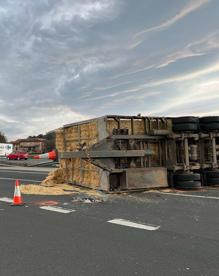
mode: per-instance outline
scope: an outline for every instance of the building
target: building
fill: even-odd
[[[33,153],[44,153],[46,150],[47,143],[46,139],[40,138],[29,138],[25,139],[19,139],[15,141],[12,142],[12,143],[14,147],[14,151],[24,152]]]

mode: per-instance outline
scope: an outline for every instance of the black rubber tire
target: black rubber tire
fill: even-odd
[[[206,177],[209,178],[219,178],[219,170],[215,170],[217,171],[208,171],[204,172],[206,173]]]
[[[209,186],[213,185],[211,186],[218,185],[219,185],[219,178],[207,178],[207,185],[211,185]]]
[[[173,131],[177,132],[188,131],[193,131],[193,132],[198,130],[199,129],[199,125],[194,123],[188,123],[184,124],[174,124],[173,127]]]
[[[184,124],[190,123],[188,124],[193,123],[198,124],[199,122],[199,118],[197,117],[189,116],[185,116],[183,117],[177,117],[172,119],[173,124],[182,124],[186,123]]]
[[[207,117],[203,117],[199,119],[201,124],[204,123],[202,124],[215,123],[219,123],[219,116],[209,116]]]
[[[177,182],[182,181],[200,181],[201,177],[201,175],[197,173],[191,174],[193,173],[183,173],[179,174],[175,174],[174,176],[174,180]]]
[[[179,181],[174,183],[174,187],[180,189],[197,189],[201,188],[201,182],[199,181]]]
[[[202,124],[200,126],[201,129],[205,131],[212,131],[219,130],[219,123],[215,122],[214,123]]]

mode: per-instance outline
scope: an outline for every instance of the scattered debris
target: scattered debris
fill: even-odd
[[[42,181],[41,185],[44,186],[54,186],[54,184],[63,184],[65,183],[64,174],[64,170],[60,168],[57,169],[52,171],[48,174],[48,175],[46,179]]]
[[[68,195],[73,193],[73,191],[64,191],[62,187],[53,186],[47,187],[46,187],[42,185],[38,185],[30,184],[28,185],[21,185],[21,191],[23,194],[40,195]]]
[[[59,202],[58,201],[54,201],[50,200],[52,201],[38,201],[33,203],[36,205],[43,206],[41,205],[48,206],[54,206],[59,204]]]
[[[94,203],[103,203],[105,201],[103,197],[102,198],[98,198],[93,196],[89,196],[85,194],[80,194],[80,195],[73,197],[72,202],[76,202],[89,203],[87,204]]]
[[[28,184],[30,185],[21,185],[21,192],[25,194],[38,195],[74,195],[72,201],[74,202],[93,203],[97,203],[104,202],[106,199],[107,195],[99,191],[87,188],[74,185],[68,184],[65,182],[63,169],[59,168],[58,169],[51,171],[45,180],[44,179],[40,185]],[[44,205],[46,205],[45,202]]]
[[[21,190],[21,192],[25,194],[38,195],[78,195],[73,199],[76,201],[82,201],[88,203],[98,202],[102,202],[104,197],[106,197],[106,195],[98,191],[65,183],[63,171],[62,169],[58,168],[58,169],[51,171],[45,180],[43,180],[41,184],[24,184],[20,186]]]
[[[51,171],[48,175],[46,179],[42,181],[43,182],[39,185],[32,184],[26,185],[21,185],[21,192],[25,194],[40,195],[68,195],[80,192],[78,188],[71,185],[65,183],[63,175],[63,170],[59,168],[58,169]]]

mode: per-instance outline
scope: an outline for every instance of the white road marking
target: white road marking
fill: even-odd
[[[64,214],[70,213],[75,211],[76,210],[62,208],[62,207],[47,206],[41,206],[40,209],[44,209],[45,210],[57,212],[62,213],[66,213]]]
[[[10,178],[0,177],[1,180],[14,180],[14,181],[19,179],[20,181],[29,182],[41,183],[43,181],[33,180],[24,179],[16,178]]]
[[[28,174],[35,174],[46,175],[50,172],[48,171],[42,172],[30,171],[26,171],[12,170],[1,170],[0,168],[0,171],[5,173],[9,173],[13,172],[13,173]]]
[[[179,196],[186,197],[199,198],[210,199],[214,199],[219,200],[219,197],[207,196],[196,195],[186,194],[173,193],[159,192],[154,192],[157,193],[173,196]]]
[[[158,230],[161,227],[159,226],[155,226],[151,225],[141,224],[129,221],[130,220],[118,219],[112,219],[114,220],[109,220],[108,222],[113,224],[117,224],[119,225],[131,227],[145,230],[152,231]]]
[[[3,202],[9,203],[13,203],[13,199],[6,197],[2,197],[1,199],[0,197],[0,201]]]

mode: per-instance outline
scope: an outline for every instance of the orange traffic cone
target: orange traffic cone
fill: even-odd
[[[20,188],[20,182],[21,181],[17,180],[15,182],[15,187],[13,201],[12,206],[21,206],[25,204],[22,199]]]
[[[57,156],[56,151],[54,150],[43,154],[42,154],[34,156],[32,157],[35,159],[43,159],[56,160]]]

